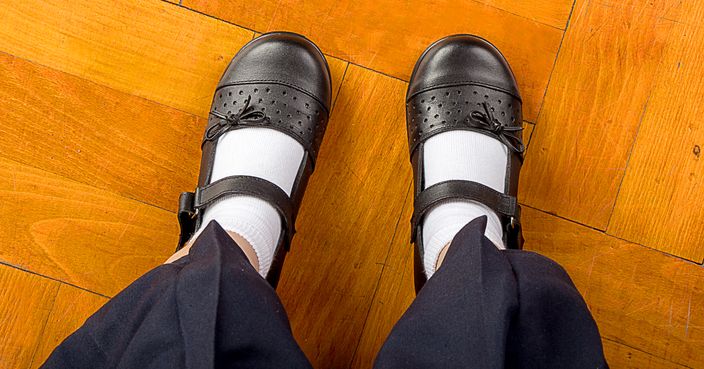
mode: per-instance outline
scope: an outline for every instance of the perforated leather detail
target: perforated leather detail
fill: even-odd
[[[302,92],[284,85],[266,83],[268,84],[249,84],[226,86],[216,91],[212,106],[213,111],[228,115],[239,113],[244,108],[247,98],[251,96],[249,106],[270,118],[266,121],[257,125],[282,131],[298,141],[310,154],[312,158],[316,157],[325,132],[328,119],[328,112],[317,100]],[[208,128],[218,123],[221,119],[211,115],[208,124]],[[242,126],[254,126],[251,124],[244,124]]]
[[[473,111],[484,111],[483,103],[487,103],[494,117],[505,127],[515,126],[520,127],[522,123],[521,101],[508,93],[477,85],[460,86],[439,88],[419,93],[408,100],[406,106],[408,129],[408,141],[412,153],[419,143],[434,135],[445,131],[461,129],[476,131],[482,131],[474,127],[470,127],[467,122]],[[481,133],[490,133],[488,130]]]

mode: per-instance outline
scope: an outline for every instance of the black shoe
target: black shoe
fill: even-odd
[[[411,239],[415,244],[415,270],[416,290],[420,290],[427,279],[423,266],[422,223],[424,215],[437,204],[453,199],[461,199],[477,201],[493,209],[500,217],[504,230],[504,242],[508,248],[521,249],[523,241],[520,224],[520,208],[517,202],[517,187],[523,156],[521,100],[515,79],[509,65],[497,48],[484,39],[470,35],[454,35],[439,40],[426,49],[416,64],[408,87],[406,104],[408,140],[414,175],[414,208]],[[506,172],[505,194],[479,183],[459,180],[445,181],[424,189],[423,150],[424,142],[433,135],[454,130],[466,130],[478,132],[503,142],[509,150]]]
[[[295,220],[308,180],[314,169],[315,162],[328,120],[331,101],[331,79],[326,59],[317,46],[302,36],[293,33],[277,32],[262,35],[246,44],[235,56],[222,76],[215,92],[208,124],[202,143],[202,156],[198,186],[195,191],[181,194],[179,208],[179,222],[182,230],[177,251],[190,239],[201,224],[203,211],[215,200],[228,195],[241,194],[260,198],[271,204],[280,214],[283,226],[271,268],[266,278],[272,286],[276,287],[285,256],[295,232]],[[290,197],[278,186],[261,178],[248,176],[233,176],[210,182],[212,167],[219,136],[229,131],[247,127],[265,127],[285,133],[300,143],[305,151]]]

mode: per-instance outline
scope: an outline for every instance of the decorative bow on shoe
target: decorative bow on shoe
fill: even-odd
[[[215,140],[225,133],[233,129],[244,122],[247,125],[255,125],[265,123],[269,123],[270,118],[260,111],[254,109],[254,107],[250,106],[251,98],[251,94],[246,100],[243,108],[237,113],[229,114],[229,115],[220,113],[216,111],[211,111],[210,114],[220,119],[218,122],[207,129],[205,135],[203,142]]]
[[[511,150],[521,155],[525,151],[525,147],[521,139],[515,133],[522,131],[524,127],[517,127],[503,126],[500,121],[494,117],[493,113],[486,102],[482,103],[484,111],[475,110],[468,116],[467,121],[471,127],[490,131],[496,135],[502,143],[503,143]]]

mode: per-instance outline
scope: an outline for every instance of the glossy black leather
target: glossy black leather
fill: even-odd
[[[202,155],[198,187],[195,193],[185,193],[181,195],[179,213],[181,227],[180,248],[200,226],[202,213],[213,200],[228,194],[245,194],[258,197],[270,202],[282,217],[282,231],[272,265],[266,279],[275,287],[278,281],[281,268],[295,230],[295,219],[309,178],[314,170],[315,162],[327,126],[331,102],[331,80],[328,65],[322,52],[310,41],[300,35],[286,32],[276,32],[263,35],[249,42],[234,57],[223,74],[214,95],[209,118],[202,142]],[[301,143],[305,151],[290,197],[281,189],[258,178],[243,176],[230,177],[211,183],[212,168],[219,136],[229,131],[247,127],[263,127],[283,132]]]
[[[230,84],[271,83],[287,85],[304,92],[316,99],[328,110],[331,103],[331,81],[327,63],[321,51],[311,42],[303,36],[294,33],[282,32],[275,32],[262,35],[248,43],[237,53],[224,73],[217,88]]]
[[[422,218],[426,211],[441,202],[454,198],[475,199],[493,208],[500,215],[504,228],[504,240],[508,248],[521,248],[523,240],[520,230],[520,209],[515,200],[517,195],[519,174],[523,158],[522,125],[522,103],[515,78],[507,62],[497,48],[484,39],[470,35],[454,35],[442,39],[434,43],[421,55],[413,71],[407,93],[406,107],[408,142],[414,174],[415,210],[412,223],[412,239],[416,247],[416,289],[420,289],[427,279],[422,264]],[[504,194],[498,193],[488,188],[464,184],[434,186],[432,193],[424,193],[423,145],[427,139],[438,134],[456,130],[466,130],[481,133],[505,143],[509,150]],[[468,190],[478,192],[472,194],[462,193]]]
[[[262,35],[246,44],[234,57],[221,77],[211,105],[211,110],[226,114],[239,112],[248,97],[252,97],[250,104],[270,118],[270,124],[265,126],[288,134],[302,144],[308,154],[311,165],[313,166],[326,128],[331,102],[331,79],[329,69],[323,54],[311,41],[298,34],[286,32],[275,32]],[[212,165],[208,162],[202,162],[199,185],[203,186],[209,182],[210,171],[202,169]],[[211,160],[213,155],[209,150],[211,145],[203,144],[203,160]],[[218,122],[218,118],[211,115],[209,119],[209,127]]]
[[[439,87],[469,84],[484,85],[493,89],[504,91],[520,99],[520,96],[515,78],[508,63],[497,48],[487,41],[479,37],[470,35],[454,35],[440,39],[427,48],[417,62],[408,87],[407,97],[411,97],[416,94],[425,90]]]

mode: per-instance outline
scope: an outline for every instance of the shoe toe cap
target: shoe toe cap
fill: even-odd
[[[263,35],[250,42],[241,49],[233,59],[220,80],[219,87],[231,84],[252,83],[265,83],[269,82],[287,85],[303,91],[320,101],[328,110],[331,102],[331,79],[327,63],[321,51],[310,41],[301,35],[285,32],[277,32]]]
[[[475,83],[499,89],[509,93],[520,99],[517,83],[508,63],[496,47],[487,41],[479,37],[470,35],[454,35],[442,39],[434,43],[426,50],[417,63],[409,85],[408,93],[409,97],[419,92],[435,87],[468,83]]]

